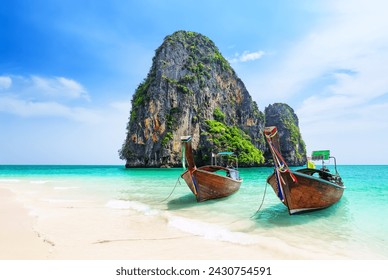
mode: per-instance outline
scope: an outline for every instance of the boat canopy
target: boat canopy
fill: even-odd
[[[313,151],[312,154],[312,160],[329,160],[330,156],[330,150],[320,150],[318,151]]]
[[[235,157],[236,169],[238,169],[238,156],[232,152],[226,151],[222,152],[220,152],[216,154],[216,155],[212,153],[212,163],[210,164],[215,165],[217,165],[217,156],[221,157],[221,163],[222,161],[222,157],[225,156],[233,156]],[[213,162],[214,159],[214,164]]]
[[[190,137],[192,136],[181,136],[181,141],[184,142],[190,142],[192,138]]]
[[[232,152],[220,152],[216,155],[234,155],[234,153]]]

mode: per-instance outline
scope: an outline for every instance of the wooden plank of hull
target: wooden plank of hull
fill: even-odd
[[[295,175],[297,182],[293,181],[289,173],[280,173],[285,183],[282,185],[285,197],[283,204],[288,207],[290,214],[301,212],[316,210],[328,207],[339,201],[344,191],[345,187],[339,186],[324,180],[300,173],[296,172],[291,172]],[[274,173],[268,177],[267,181],[271,186],[277,195],[279,192],[275,174]]]
[[[222,170],[226,171],[230,170],[229,168],[221,166],[211,165],[205,165],[207,166],[202,166],[197,169],[210,172],[216,172]]]
[[[197,201],[203,201],[211,199],[220,198],[228,196],[234,193],[239,190],[242,180],[235,180],[228,177],[223,176],[209,172],[203,170],[197,169],[193,174],[197,184],[198,193],[197,197]]]
[[[188,164],[188,169],[181,176],[187,184],[196,197],[198,202],[204,201],[206,200],[224,197],[228,196],[239,190],[242,180],[240,179],[232,179],[239,177],[235,170],[219,166],[208,165],[196,168],[192,152],[191,139],[190,137],[184,137],[183,140],[185,147],[185,157]],[[221,170],[229,173],[230,177],[224,176],[214,173],[214,172]]]
[[[202,170],[197,169],[192,172],[197,188],[195,186],[189,171],[184,172],[181,176],[185,181],[189,187],[196,197],[198,202],[207,201],[205,200],[220,198],[228,196],[234,193],[239,190],[242,180],[235,180],[228,177],[223,176]]]
[[[188,186],[195,196],[197,196],[197,193],[196,188],[193,181],[189,170],[188,170],[184,172],[181,176],[185,181]]]

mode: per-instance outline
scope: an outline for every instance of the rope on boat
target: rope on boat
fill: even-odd
[[[285,174],[288,173],[294,183],[297,183],[297,179],[295,175],[291,172],[286,162],[282,156],[279,150],[277,150],[272,140],[273,137],[278,133],[277,129],[271,131],[271,133],[264,133],[265,137],[266,138],[269,145],[269,147],[273,156],[275,168],[275,171],[274,171],[276,178],[278,190],[278,194],[277,194],[280,200],[284,202],[285,198],[283,187],[286,183],[284,179],[281,174]]]
[[[268,182],[267,181],[265,188],[263,196],[262,201],[258,209],[257,210],[250,218],[252,218],[258,214],[258,213],[261,209],[263,205],[266,194],[267,186],[268,186]]]
[[[261,209],[261,208],[263,205],[266,194],[266,190],[267,190],[268,183],[266,183],[266,184],[262,200],[260,205],[258,209],[250,218],[251,220]],[[245,218],[241,218],[239,219],[238,219],[230,223],[229,224],[229,225],[233,224],[242,220],[245,220]]]
[[[180,177],[178,177],[178,179],[174,187],[171,192],[169,195],[167,195],[169,196],[159,202],[163,202],[169,199],[175,190],[176,187],[179,182],[179,186],[181,184],[180,181]]]

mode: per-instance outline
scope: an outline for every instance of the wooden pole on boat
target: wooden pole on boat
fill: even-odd
[[[191,136],[183,136],[181,137],[181,141],[185,146],[185,155],[186,161],[188,165],[188,169],[191,170],[196,169],[196,167],[193,156],[191,141],[192,140]]]

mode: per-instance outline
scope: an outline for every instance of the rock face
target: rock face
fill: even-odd
[[[239,155],[239,162],[241,166],[256,166],[264,163],[263,151],[267,149],[262,132],[265,124],[264,114],[260,111],[242,82],[211,40],[205,36],[194,32],[178,31],[164,39],[163,43],[156,51],[151,68],[147,76],[137,89],[132,98],[132,107],[127,128],[127,136],[122,148],[119,152],[120,158],[126,160],[126,167],[169,167],[181,165],[181,148],[180,137],[184,135],[190,135],[194,138],[192,143],[197,165],[210,164],[211,154],[226,150],[231,150]]]
[[[280,103],[276,103],[265,108],[265,118],[266,126],[276,126],[278,130],[280,142],[280,147],[282,155],[286,162],[290,165],[302,165],[306,164],[306,148],[299,129],[299,122],[298,118],[291,107],[286,104]],[[265,154],[267,160],[268,159],[272,158],[268,150],[267,150]]]

